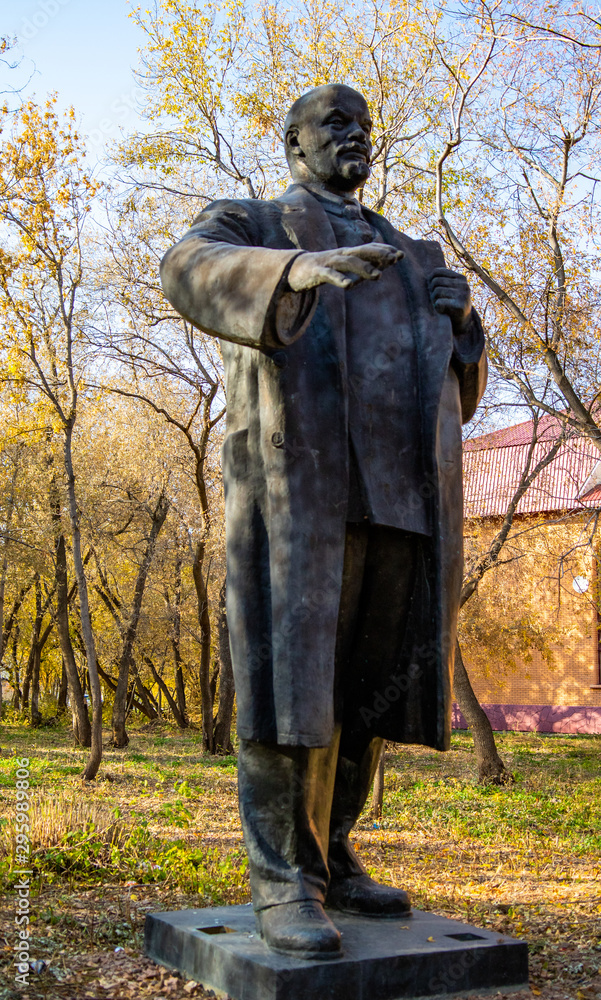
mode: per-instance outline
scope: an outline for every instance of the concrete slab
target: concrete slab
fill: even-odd
[[[251,904],[245,905],[147,914],[145,929],[145,953],[158,963],[178,971],[210,988],[238,1000],[409,1000],[413,998],[457,995],[466,991],[517,988],[528,983],[527,945],[523,942],[426,912],[414,911],[410,918],[390,920],[358,917],[331,911],[330,915],[342,933],[343,957],[330,960],[302,960],[279,955],[265,947],[257,932]]]

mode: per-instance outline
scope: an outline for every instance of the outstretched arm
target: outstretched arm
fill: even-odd
[[[202,226],[193,226],[189,233],[165,255],[161,264],[161,277],[164,293],[176,310],[187,320],[207,333],[237,343],[258,348],[280,346],[301,336],[315,307],[316,292],[290,296],[287,277],[290,266],[298,254],[298,250],[278,250],[232,244],[226,240],[216,240],[203,232]]]
[[[204,211],[181,241],[168,251],[161,264],[161,277],[165,294],[175,309],[189,321],[208,333],[230,341],[258,348],[288,345],[300,337],[308,325],[317,302],[317,287],[325,282],[345,289],[360,280],[375,280],[384,269],[403,255],[394,248],[378,244],[313,253],[295,249],[281,250],[261,247],[262,237],[249,209],[242,202],[216,202]]]

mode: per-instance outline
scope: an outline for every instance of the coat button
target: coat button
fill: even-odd
[[[288,359],[286,353],[283,351],[276,351],[272,356],[272,360],[275,365],[279,368],[285,368],[288,363]]]
[[[273,445],[278,448],[282,447],[284,443],[284,435],[282,431],[277,431],[272,434],[271,440]]]

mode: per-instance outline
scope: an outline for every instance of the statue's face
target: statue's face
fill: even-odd
[[[323,87],[308,101],[298,126],[289,129],[286,137],[292,173],[295,180],[319,182],[341,192],[351,192],[363,184],[369,175],[372,146],[370,137],[372,124],[366,102],[356,91],[344,86]]]

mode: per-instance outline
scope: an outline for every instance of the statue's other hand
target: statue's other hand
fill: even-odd
[[[469,324],[472,307],[470,291],[467,280],[463,275],[441,266],[433,271],[429,280],[429,288],[432,301],[437,312],[447,315],[451,318],[453,329],[456,334],[464,331]]]
[[[342,289],[346,289],[363,280],[377,280],[383,271],[403,257],[403,252],[390,245],[373,242],[355,247],[346,247],[318,252],[304,252],[294,259],[288,277],[289,287],[294,291],[303,291],[322,284],[331,284]]]

